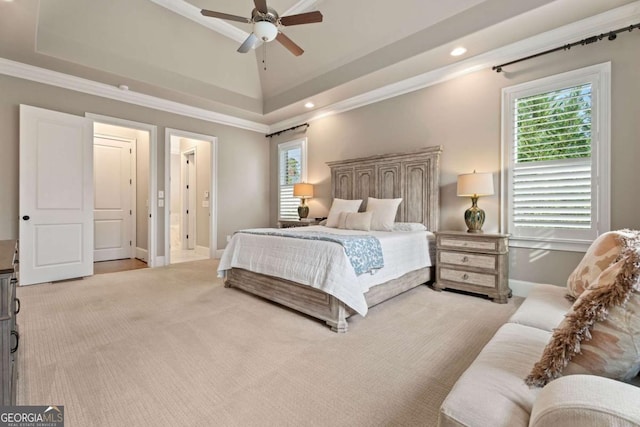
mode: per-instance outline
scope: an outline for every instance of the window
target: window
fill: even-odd
[[[293,185],[302,182],[306,182],[306,149],[307,143],[306,139],[302,139],[280,144],[278,146],[278,162],[279,166],[278,191],[279,196],[278,205],[278,215],[279,219],[298,219],[297,209],[301,201],[293,196]]]
[[[511,234],[510,244],[514,246],[579,251],[584,251],[599,234],[609,230],[609,178],[610,62],[503,89],[503,133],[502,184],[504,205],[502,212],[503,229]]]

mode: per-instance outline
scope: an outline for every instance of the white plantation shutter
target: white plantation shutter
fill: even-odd
[[[513,223],[515,227],[543,227],[554,228],[591,229],[592,206],[591,201],[591,158],[587,160],[571,159],[549,162],[541,162],[516,164],[513,169]]]
[[[306,182],[306,139],[302,139],[278,145],[278,165],[279,175],[278,179],[279,187],[279,192],[278,215],[279,219],[298,219],[297,209],[300,204],[299,198],[293,197],[293,185],[302,182]]]
[[[503,178],[506,188],[503,223],[512,237],[512,246],[517,246],[572,250],[583,250],[600,233],[609,229],[609,207],[608,184],[609,180],[608,81],[608,63],[504,89],[503,94],[504,133]]]

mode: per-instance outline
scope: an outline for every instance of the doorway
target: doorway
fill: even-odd
[[[124,123],[119,124],[109,123],[110,119],[94,118],[94,273],[124,271],[151,266],[149,250],[151,237],[149,200],[150,196],[150,177],[151,161],[150,156],[151,134],[150,130],[131,127]]]
[[[166,224],[166,247],[165,251],[168,255],[168,263],[175,263],[213,258],[217,250],[216,237],[216,166],[215,162],[217,149],[216,138],[179,130],[167,129],[166,140],[166,176],[166,201],[167,205]]]

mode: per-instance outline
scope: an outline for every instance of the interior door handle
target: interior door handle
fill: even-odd
[[[30,218],[30,216],[26,215],[25,214],[22,218],[23,220],[28,221]]]

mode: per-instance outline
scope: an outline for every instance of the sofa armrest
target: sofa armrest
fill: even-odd
[[[640,388],[629,384],[602,377],[590,375],[570,375],[556,379],[545,386],[538,395],[532,409],[529,427],[558,426],[568,427],[603,426],[630,427],[640,425]]]

